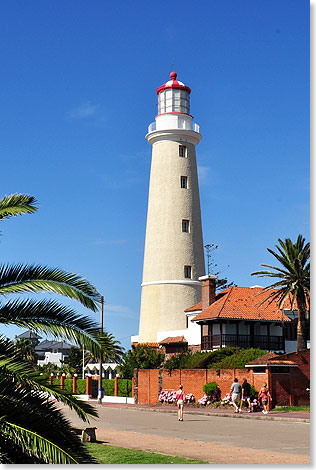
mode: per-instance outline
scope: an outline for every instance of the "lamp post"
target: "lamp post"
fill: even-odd
[[[102,356],[101,351],[100,349],[99,366],[99,371],[98,390],[98,402],[101,406],[102,402],[102,399],[104,395],[104,390],[102,387]],[[103,312],[104,298],[105,297],[101,296],[101,304],[100,323],[100,333],[102,336],[103,330]]]

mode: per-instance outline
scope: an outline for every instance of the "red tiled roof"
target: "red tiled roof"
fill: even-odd
[[[141,342],[143,343],[138,343],[136,344],[141,345],[153,347],[157,347],[157,348],[159,347],[159,343],[155,342]]]
[[[240,287],[234,286],[223,291],[216,295],[216,301],[192,319],[195,321],[219,318],[269,321],[291,321],[279,308],[277,302],[267,303],[261,306],[259,305],[268,295],[267,291],[263,292],[263,288],[257,287],[252,288],[248,287]],[[284,304],[284,308],[291,308],[289,302]]]
[[[253,366],[267,365],[268,361],[272,358],[277,357],[279,356],[277,354],[273,352],[270,352],[248,363],[247,365],[255,365]]]
[[[202,303],[201,301],[191,307],[185,310],[185,312],[195,311],[200,310],[202,310]]]
[[[270,352],[250,362],[244,367],[252,366],[277,365],[298,365],[293,361],[289,360],[286,355],[280,355],[273,352]]]
[[[163,344],[178,343],[187,343],[187,341],[184,336],[177,336],[173,337],[166,337],[162,342],[161,340],[159,344]]]

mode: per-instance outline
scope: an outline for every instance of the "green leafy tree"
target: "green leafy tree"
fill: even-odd
[[[267,277],[279,279],[275,282],[263,289],[267,292],[267,298],[261,303],[277,301],[281,310],[286,301],[290,301],[292,310],[297,305],[298,314],[297,335],[297,350],[300,351],[307,348],[307,342],[309,334],[309,309],[310,287],[310,242],[306,243],[302,235],[299,234],[295,243],[289,237],[284,240],[278,239],[279,245],[275,245],[277,251],[267,248],[268,252],[273,255],[280,264],[280,266],[274,266],[263,264],[260,265],[270,269],[265,271],[258,271],[251,274],[261,277]]]
[[[146,345],[142,345],[138,344],[137,346],[132,346],[132,350],[127,351],[123,356],[121,363],[119,367],[119,374],[122,378],[129,379],[133,378],[134,369],[155,369],[161,367],[165,359],[165,355],[161,352],[156,350],[151,347]]]
[[[70,425],[54,402],[48,398],[52,397],[73,409],[83,421],[89,421],[89,417],[98,415],[94,408],[55,386],[47,384],[47,377],[32,369],[28,363],[17,355],[13,344],[4,337],[0,338],[0,463],[6,464],[45,463],[59,464],[70,463],[96,463],[95,459],[91,457]],[[67,339],[79,346],[83,346],[97,357],[101,351],[114,360],[118,360],[122,352],[118,343],[106,332],[101,335],[98,325],[88,317],[79,314],[74,310],[54,300],[18,298],[17,294],[50,292],[76,300],[85,307],[93,311],[97,310],[100,300],[100,295],[94,286],[79,275],[69,273],[58,268],[48,268],[47,266],[22,264],[0,264],[0,295],[4,300],[0,305],[0,322],[4,325],[15,325],[58,338]],[[33,213],[36,209],[34,196],[14,194],[0,199],[0,220],[26,213]]]

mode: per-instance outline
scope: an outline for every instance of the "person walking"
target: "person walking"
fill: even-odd
[[[252,412],[253,411],[253,407],[251,403],[250,395],[251,387],[249,383],[247,382],[247,378],[244,378],[243,380],[242,391],[241,403],[239,411],[240,413],[242,410],[243,405],[247,400],[248,406],[248,412]]]
[[[185,394],[183,390],[183,385],[181,385],[180,384],[179,389],[176,394],[176,400],[178,408],[178,419],[179,421],[183,421],[183,410],[184,406]]]
[[[231,387],[231,399],[233,404],[235,408],[235,412],[238,413],[239,413],[239,402],[241,397],[241,393],[242,389],[240,384],[238,382],[238,378],[235,378],[233,383]]]
[[[261,388],[258,396],[258,400],[261,398],[263,408],[262,413],[264,414],[268,414],[268,404],[270,400],[272,400],[271,396],[267,387],[267,385],[264,381],[262,388]]]

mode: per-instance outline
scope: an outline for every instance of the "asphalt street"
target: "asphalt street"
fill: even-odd
[[[244,448],[265,450],[290,454],[309,455],[310,425],[305,422],[294,422],[240,419],[225,417],[208,416],[185,414],[183,423],[178,421],[176,414],[144,411],[137,409],[131,409],[104,407],[98,407],[99,418],[91,420],[90,425],[85,424],[72,412],[67,407],[62,407],[66,416],[70,419],[74,426],[82,429],[87,426],[94,426],[98,428],[160,436],[166,438],[176,438],[207,443],[220,444]]]

